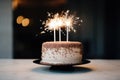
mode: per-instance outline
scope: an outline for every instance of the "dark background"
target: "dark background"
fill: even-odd
[[[80,41],[83,43],[84,47],[84,57],[86,58],[105,59],[120,59],[120,18],[119,14],[120,14],[118,5],[118,0],[110,1],[112,0],[18,0],[19,4],[18,5],[14,10],[13,8],[13,39],[14,37],[13,44],[13,58],[40,58],[41,54],[41,46],[43,42],[53,40],[53,35],[49,33],[43,34],[41,36],[40,32],[43,31],[39,28],[42,27],[44,27],[43,26],[40,21],[40,19],[42,20],[46,20],[47,16],[47,12],[53,12],[53,13],[69,10],[72,12],[75,12],[77,16],[79,16],[83,21],[83,22],[80,27],[77,27],[77,31],[76,33],[70,32],[70,39],[68,40],[75,41]],[[16,23],[16,20],[18,16],[20,16],[21,15],[30,19],[30,23],[27,27],[23,27],[22,25]],[[13,0],[13,2],[15,1],[17,0]]]

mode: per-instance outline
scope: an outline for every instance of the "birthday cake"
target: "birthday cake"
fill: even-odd
[[[69,64],[67,65],[72,64],[77,64],[81,63],[83,51],[83,47],[81,42],[77,42],[69,41],[68,42],[64,41],[58,42],[60,41],[55,41],[57,42],[44,42],[42,45],[42,54],[41,59],[42,59],[40,63],[49,64],[62,65],[66,64],[64,65]]]

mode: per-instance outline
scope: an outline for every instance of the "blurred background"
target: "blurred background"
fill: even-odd
[[[47,12],[51,12],[54,13],[69,10],[73,12],[83,20],[83,22],[80,27],[76,27],[76,33],[70,32],[70,36],[69,40],[74,41],[79,41],[83,43],[84,49],[84,58],[97,59],[120,59],[120,15],[119,17],[120,11],[118,5],[119,5],[117,0],[112,1],[110,0],[0,0],[0,58],[6,58],[23,59],[40,58],[41,54],[41,46],[43,42],[48,41],[53,41],[53,35],[48,32],[44,34],[41,34],[44,28],[40,20],[46,20],[47,18]]]

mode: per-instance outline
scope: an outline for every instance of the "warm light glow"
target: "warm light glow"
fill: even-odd
[[[48,18],[48,20],[46,20],[45,24],[44,22],[45,26],[46,27],[50,30],[53,30],[55,28],[56,29],[60,28],[58,27],[62,25],[62,20],[60,18],[58,13],[54,15],[53,18]],[[49,14],[48,14],[49,16],[51,15]]]
[[[12,8],[15,9],[17,8],[19,4],[19,0],[12,0]]]
[[[67,19],[66,20],[65,22],[66,26],[71,27],[72,27],[73,23],[73,16],[71,16]]]
[[[26,18],[22,20],[22,25],[23,27],[27,27],[29,25],[30,21],[28,18]]]
[[[16,20],[17,23],[20,24],[23,22],[21,21],[25,18],[22,16],[18,16]]]
[[[72,15],[67,15],[69,14],[69,10],[65,11],[67,12],[62,12],[61,14],[57,13],[54,15],[53,15],[49,13],[48,12],[48,16],[51,18],[47,18],[49,19],[42,23],[46,26],[44,27],[50,30],[53,30],[55,28],[57,31],[60,26],[61,28],[64,27],[64,28],[67,27],[69,27],[69,29],[74,29],[72,27],[74,26],[72,26],[74,22],[74,18],[76,18]]]

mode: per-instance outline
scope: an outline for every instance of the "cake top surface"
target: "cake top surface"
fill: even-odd
[[[81,42],[75,41],[67,41],[69,42],[65,41],[59,41],[53,42],[55,41],[50,41],[48,42],[44,42],[42,45],[42,47],[47,47],[51,48],[56,47],[79,47],[83,44]]]
[[[43,43],[80,43],[82,42],[74,41],[54,41],[56,42],[52,41],[48,41]]]

